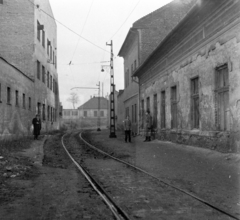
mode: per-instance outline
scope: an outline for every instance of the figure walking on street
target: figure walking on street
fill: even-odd
[[[151,117],[150,112],[151,111],[147,110],[145,120],[145,137],[146,137],[144,141],[144,142],[151,141],[151,137],[152,121],[152,115]]]
[[[124,121],[123,120],[124,124],[125,138],[125,142],[127,142],[127,139],[131,144],[131,134],[132,124],[130,118],[129,120],[129,116],[128,115]]]
[[[33,131],[34,139],[38,139],[38,137],[40,134],[41,126],[41,122],[39,114],[37,114],[35,118],[34,117],[32,121],[33,127]]]

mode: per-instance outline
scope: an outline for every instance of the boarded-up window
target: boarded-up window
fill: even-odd
[[[153,128],[157,128],[157,117],[158,113],[157,98],[157,94],[154,95],[153,106],[154,104],[153,109]]]
[[[199,128],[199,78],[197,77],[191,80],[191,114],[192,128]]]
[[[216,116],[217,128],[220,130],[229,130],[229,74],[227,65],[224,65],[216,69],[216,89],[217,109],[217,118]]]
[[[166,128],[166,106],[165,108],[166,104],[166,96],[165,91],[162,91],[161,94],[161,128]]]
[[[171,87],[171,128],[174,129],[172,128],[177,128],[177,88],[178,87],[175,86]]]

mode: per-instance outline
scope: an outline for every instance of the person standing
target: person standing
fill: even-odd
[[[151,141],[151,136],[152,122],[152,118],[150,114],[150,112],[151,111],[147,110],[145,120],[145,138],[144,142]]]
[[[33,127],[33,129],[34,139],[38,139],[39,134],[40,136],[41,124],[40,116],[38,113],[35,118],[34,117],[32,121]]]
[[[131,134],[132,124],[130,118],[129,120],[129,116],[128,115],[124,121],[124,125],[125,137],[125,142],[127,142],[127,139],[131,144]]]

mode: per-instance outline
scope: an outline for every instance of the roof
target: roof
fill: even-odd
[[[98,103],[99,97],[94,97],[92,98],[82,105],[77,108],[79,109],[98,109]],[[108,100],[105,98],[104,97],[100,97],[100,109],[108,109]]]
[[[199,6],[198,2],[200,1],[198,0],[197,0],[192,7],[188,12],[182,19],[166,36],[160,43],[152,52],[146,59],[136,70],[133,75],[133,76],[138,77],[142,70],[153,58],[161,49],[164,44],[165,44],[167,40],[169,40],[176,30],[178,30],[184,22],[192,16],[199,7],[197,6]],[[201,1],[207,2],[207,0],[200,0]]]
[[[144,54],[140,61],[141,64],[151,53],[164,39],[169,33],[179,22],[183,18],[196,2],[198,0],[175,0],[158,9],[143,17],[134,22],[127,35],[117,56],[123,57],[132,41],[134,37],[138,32],[137,30],[141,31],[141,36],[139,44],[148,44],[148,49],[143,51]],[[146,48],[141,46],[140,48]]]

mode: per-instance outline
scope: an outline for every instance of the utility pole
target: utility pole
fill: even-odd
[[[113,46],[112,39],[110,44],[106,43],[107,46],[111,46],[110,64],[110,96],[110,133],[109,138],[116,138],[115,129],[115,109],[114,94],[115,88],[114,81],[114,77],[113,60]]]
[[[97,131],[101,131],[100,126],[100,80],[98,86],[97,84],[98,88],[98,122],[97,125],[98,123],[98,127]]]

